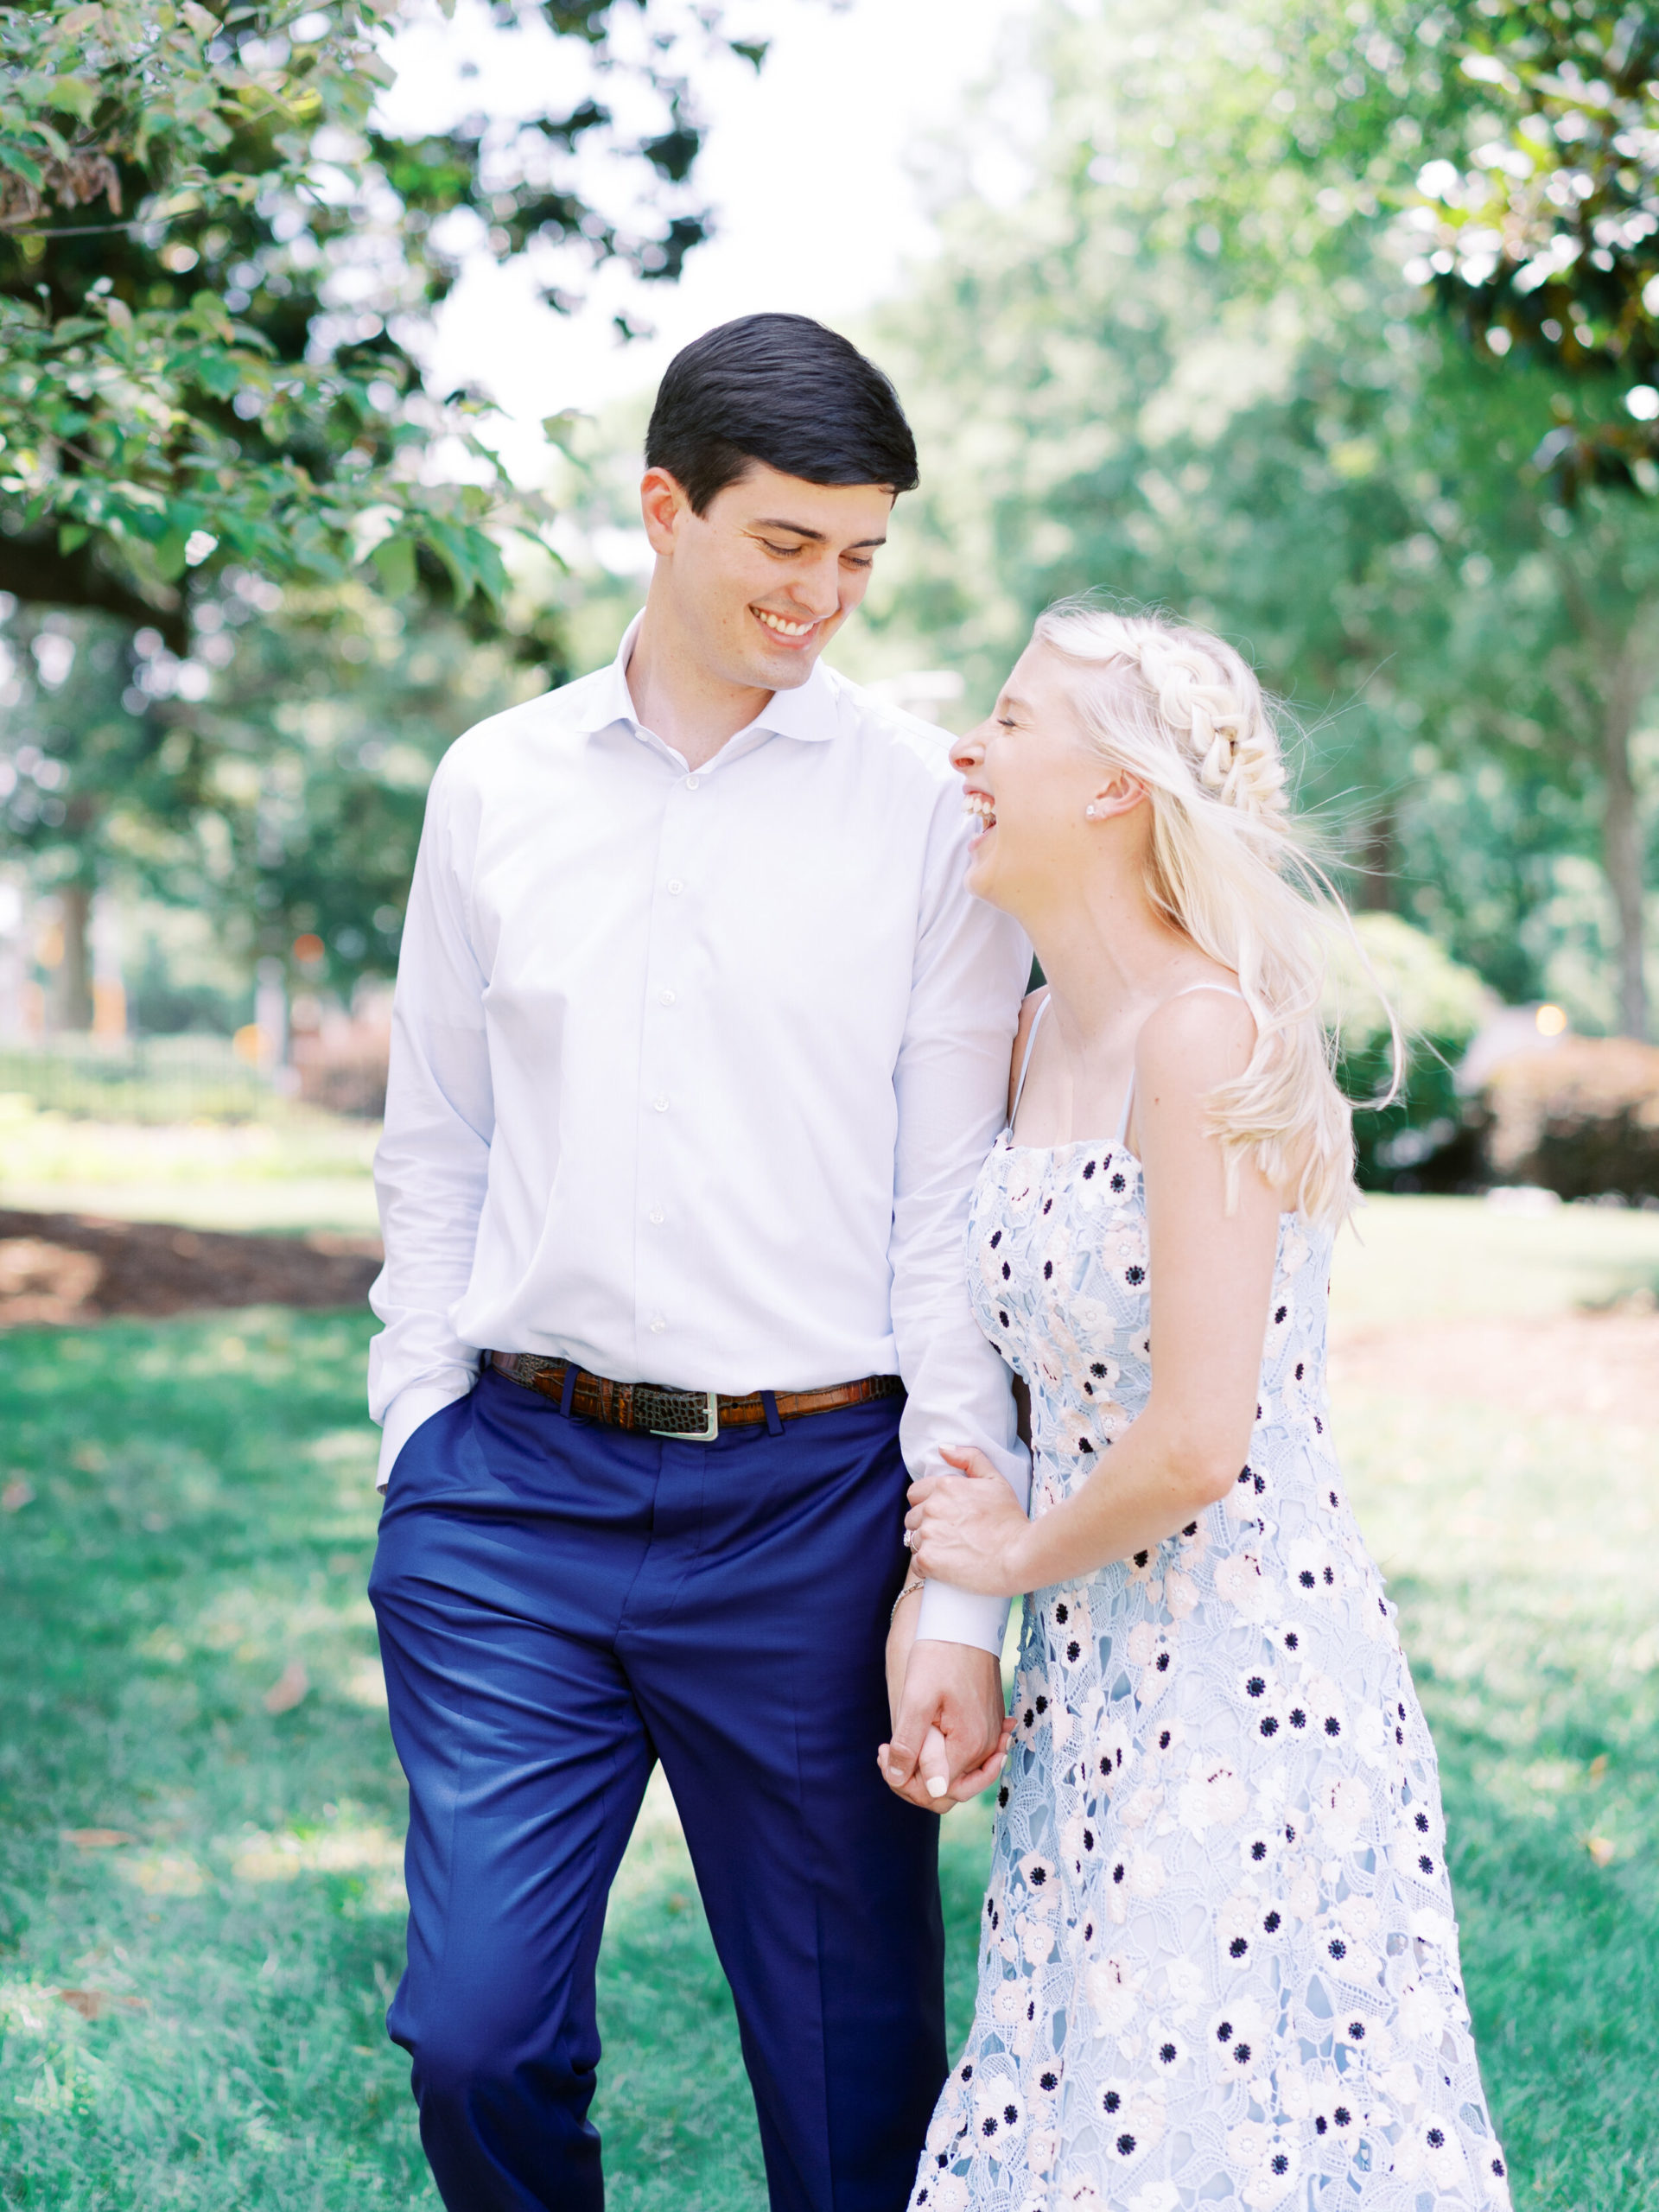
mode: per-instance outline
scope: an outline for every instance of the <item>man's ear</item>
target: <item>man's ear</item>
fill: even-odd
[[[683,486],[672,474],[663,467],[649,467],[642,479],[640,492],[642,519],[653,552],[659,556],[671,556],[683,518],[691,512],[690,500]]]

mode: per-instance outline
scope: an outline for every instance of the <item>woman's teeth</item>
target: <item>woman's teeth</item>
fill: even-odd
[[[815,621],[792,622],[764,609],[755,609],[758,618],[763,625],[781,636],[791,639],[798,639],[806,636],[817,625]]]
[[[995,825],[995,803],[985,794],[970,791],[964,794],[964,808],[969,816],[978,820],[983,828],[988,829]]]

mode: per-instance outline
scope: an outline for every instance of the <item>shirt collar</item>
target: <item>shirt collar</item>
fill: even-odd
[[[774,693],[750,726],[735,735],[766,733],[810,742],[828,741],[837,734],[834,679],[820,663],[816,663],[804,684]],[[642,731],[627,685],[626,669],[643,616],[641,613],[628,624],[613,661],[592,678],[592,689],[577,726],[585,732],[596,733],[624,721],[638,731]]]

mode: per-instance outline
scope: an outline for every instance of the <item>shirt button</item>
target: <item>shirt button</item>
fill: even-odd
[[[660,1113],[665,1112],[669,1109],[670,1101],[668,1095],[659,1093],[652,1101],[654,1109]]]
[[[652,1317],[650,1325],[652,1333],[662,1333],[665,1329],[667,1325],[664,1318],[659,1314]]]
[[[685,787],[690,791],[695,791],[699,787],[700,779],[696,773],[693,772],[688,774],[685,779]]]
[[[683,880],[677,878],[668,879],[665,887],[670,895],[679,895],[683,888]]]
[[[650,1222],[654,1225],[661,1225],[664,1219],[664,1209],[658,1207],[651,1210],[649,1216]]]
[[[660,994],[660,1002],[665,1006],[671,1006],[677,1003],[677,994],[671,988],[663,989]]]

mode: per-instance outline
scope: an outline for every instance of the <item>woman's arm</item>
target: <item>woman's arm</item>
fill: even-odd
[[[1254,1025],[1243,1005],[1206,992],[1170,1001],[1147,1021],[1137,1045],[1135,1131],[1145,1177],[1150,1246],[1153,1387],[1147,1405],[1077,1493],[1032,1522],[1021,1517],[1001,1482],[970,1452],[945,1454],[975,1480],[931,1477],[912,1486],[907,1522],[917,1566],[959,1586],[1006,1595],[1077,1579],[1164,1541],[1228,1493],[1246,1459],[1255,1418],[1281,1201],[1252,1166],[1240,1164],[1236,1205],[1228,1212],[1223,1151],[1206,1128],[1205,1097],[1243,1070],[1254,1044]]]

